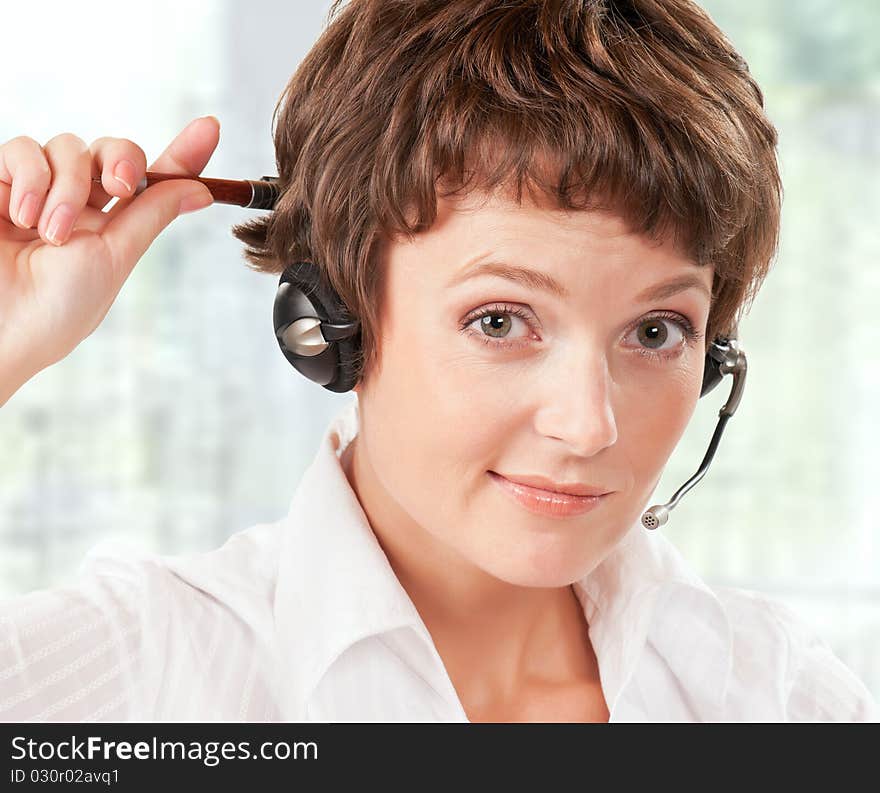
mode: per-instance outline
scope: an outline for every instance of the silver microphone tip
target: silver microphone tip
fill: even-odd
[[[669,514],[669,510],[666,506],[660,505],[653,505],[641,517],[642,524],[646,529],[653,530],[665,524],[668,520]]]

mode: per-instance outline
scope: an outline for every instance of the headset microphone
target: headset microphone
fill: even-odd
[[[747,362],[745,354],[738,346],[735,332],[727,337],[720,337],[715,340],[707,353],[701,397],[707,393],[727,374],[734,375],[729,398],[719,412],[719,420],[705,456],[696,473],[676,491],[671,500],[665,504],[651,506],[641,517],[641,522],[646,529],[655,529],[667,522],[671,511],[677,506],[682,496],[696,485],[705,474],[715,454],[719,441],[727,422],[737,409],[743,392],[747,370]]]

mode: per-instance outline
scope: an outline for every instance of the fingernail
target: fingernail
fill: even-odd
[[[51,216],[47,229],[46,235],[50,242],[56,245],[62,245],[67,239],[73,226],[74,214],[72,208],[67,204],[61,204],[56,207]]]
[[[114,178],[121,182],[126,188],[128,192],[132,192],[132,186],[136,179],[136,168],[132,162],[128,160],[121,160],[116,166],[113,173]]]
[[[217,120],[215,116],[208,115],[200,117],[194,119],[187,125],[187,129],[193,126],[198,122],[205,119],[213,118],[219,126],[219,120]]]
[[[213,198],[209,192],[208,194],[207,189],[185,196],[182,200],[179,207],[179,215],[207,207],[213,203]]]
[[[37,213],[39,202],[36,193],[30,192],[25,195],[20,204],[18,215],[18,222],[24,227],[29,228],[33,225],[37,217]]]

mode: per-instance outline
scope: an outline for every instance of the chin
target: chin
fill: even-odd
[[[516,586],[550,588],[566,587],[584,576],[591,566],[589,561],[579,565],[572,563],[578,557],[569,549],[535,549],[529,554],[523,553],[521,548],[518,554],[501,557],[496,555],[485,563],[480,565],[485,571],[499,579]]]

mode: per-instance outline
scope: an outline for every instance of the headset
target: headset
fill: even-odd
[[[273,318],[276,339],[286,359],[304,376],[331,391],[339,393],[350,391],[355,385],[355,367],[360,351],[360,323],[350,313],[319,267],[308,261],[299,261],[288,266],[281,275],[274,303]],[[747,370],[746,355],[737,342],[738,331],[736,326],[730,334],[716,337],[709,346],[705,358],[700,398],[714,389],[726,374],[732,375],[731,393],[719,412],[719,419],[707,451],[696,473],[683,484],[666,504],[650,506],[641,516],[641,523],[646,529],[653,530],[665,524],[682,497],[702,479],[713,459],[726,424],[738,407],[744,388]],[[267,193],[260,202],[249,204],[255,208],[272,209],[279,194],[276,177],[263,176],[260,184]]]

